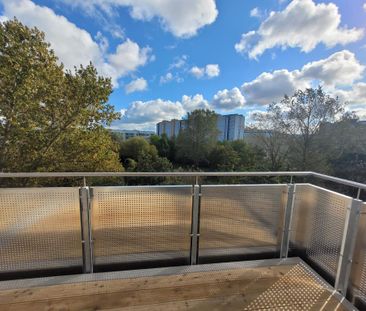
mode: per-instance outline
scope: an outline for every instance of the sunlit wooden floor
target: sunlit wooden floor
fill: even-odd
[[[25,310],[29,311],[52,310],[132,310],[136,311],[175,310],[198,310],[203,311],[226,310],[352,310],[349,303],[345,300],[320,278],[305,264],[297,259],[289,259],[204,265],[200,266],[163,268],[134,271],[101,273],[90,275],[64,276],[27,280],[0,282],[0,310]]]

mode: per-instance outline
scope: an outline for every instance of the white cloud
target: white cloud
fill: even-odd
[[[159,99],[152,100],[143,102],[144,101],[135,101],[126,109],[122,111],[123,116],[120,120],[113,123],[113,128],[130,129],[140,128],[141,129],[148,129],[152,130],[155,129],[156,123],[163,120],[180,119],[186,115],[187,113],[196,109],[205,109],[209,108],[209,103],[200,93],[193,96],[183,96],[181,101],[174,101]]]
[[[102,53],[106,53],[108,50],[109,46],[109,42],[107,38],[106,38],[99,30],[94,38],[97,42],[100,48]]]
[[[366,120],[366,107],[364,104],[363,106],[355,107],[347,107],[347,109],[345,110],[353,112],[357,115],[360,120]]]
[[[214,108],[224,110],[232,110],[234,109],[243,107],[245,103],[245,99],[238,87],[236,87],[230,90],[226,89],[219,91],[215,94],[211,103]]]
[[[165,75],[160,77],[160,84],[163,84],[168,83],[172,81],[173,81],[174,77],[172,73],[170,72],[169,72]]]
[[[213,78],[219,76],[220,72],[220,69],[218,64],[209,64],[204,67],[199,67],[195,66],[191,68],[189,72],[198,79],[203,78],[209,78],[207,79]]]
[[[171,64],[169,66],[168,70],[179,69],[185,67],[188,57],[187,55],[182,55],[180,56],[175,58],[174,62]]]
[[[5,16],[1,16],[0,14],[0,23],[3,23],[7,21],[9,19]]]
[[[139,67],[145,65],[149,61],[151,51],[150,47],[140,48],[138,44],[128,39],[123,43],[118,45],[115,53],[108,56],[109,61],[118,76],[124,76],[129,73],[136,70]]]
[[[250,58],[256,58],[262,54],[268,49],[276,47],[280,47],[284,49],[289,47],[293,48],[298,47],[304,52],[308,52],[314,49],[317,45],[322,43],[327,47],[333,47],[338,44],[344,45],[359,40],[363,35],[363,29],[341,27],[341,16],[338,11],[338,7],[332,3],[325,4],[325,3],[316,4],[311,0],[293,0],[283,11],[275,12],[271,12],[269,16],[260,26],[258,30],[248,32],[242,35],[240,42],[235,45],[236,51],[242,53],[248,53]]]
[[[130,129],[145,129],[154,130],[157,122],[159,122],[163,120],[178,119],[182,118],[186,113],[182,105],[179,101],[175,102],[167,100],[157,99],[144,102],[140,101],[133,102],[124,112],[122,119],[111,124],[113,128]]]
[[[265,72],[261,74],[255,79],[249,82],[244,83],[241,88],[243,94],[244,94],[247,104],[252,105],[266,105],[271,103],[271,102],[279,100],[286,94],[292,95],[293,92],[298,88],[303,88],[309,86],[305,83],[298,83],[301,82],[297,80],[298,75],[298,71],[291,72],[287,70],[283,69],[284,70],[277,70],[271,73]]]
[[[147,81],[143,78],[137,78],[125,86],[125,90],[127,94],[128,94],[139,91],[143,91],[147,89],[148,85]]]
[[[353,82],[362,78],[365,68],[356,58],[355,54],[347,50],[344,50],[333,54],[329,57],[322,60],[309,63],[304,66],[301,71],[301,79],[307,79],[318,80],[322,81],[325,86],[329,87],[333,87],[343,85],[349,85],[353,83]]]
[[[161,23],[163,28],[178,37],[190,37],[195,35],[199,29],[214,22],[218,14],[216,6],[215,0],[126,0],[65,0],[62,2],[74,6],[79,6],[85,11],[90,14],[100,11],[100,9],[110,16],[116,14],[114,9],[118,7],[129,7],[131,17],[138,20],[147,21],[157,18]]]
[[[253,8],[250,12],[250,16],[252,17],[255,17],[260,18],[262,15],[261,10],[257,7]]]
[[[364,11],[366,11],[366,3],[364,3],[363,6]]]
[[[339,101],[346,103],[350,106],[363,106],[365,110],[366,108],[366,83],[362,82],[357,82],[359,83],[354,84],[351,89],[345,90],[343,90],[339,89],[334,91],[334,94],[339,97]]]
[[[202,78],[205,74],[205,68],[200,68],[196,66],[195,66],[191,68],[190,73],[197,78]]]
[[[182,105],[185,110],[185,111],[189,112],[194,110],[197,109],[209,109],[210,107],[208,102],[201,94],[197,94],[193,96],[189,96],[185,95],[182,97]]]
[[[108,48],[107,41],[103,38],[102,34],[97,35],[98,44],[87,31],[78,27],[69,21],[63,16],[57,14],[49,8],[37,5],[29,0],[16,0],[12,1],[3,1],[4,15],[9,18],[17,17],[23,23],[31,27],[36,27],[45,32],[46,40],[49,41],[56,54],[67,69],[73,69],[74,66],[83,65],[88,65],[90,61],[95,65],[99,73],[103,75],[112,77],[114,85],[117,86],[119,78],[127,74],[136,70],[139,66],[143,66],[148,62],[151,49],[147,47],[141,49],[137,43],[133,42],[129,39],[118,46],[116,52],[109,55],[105,53]]]
[[[165,84],[170,82],[175,81],[178,83],[180,83],[184,81],[184,79],[178,74],[174,74],[170,72],[168,72],[168,73],[160,77],[160,84]]]
[[[333,91],[337,86],[349,85],[362,78],[365,67],[359,63],[354,54],[349,51],[345,50],[333,54],[327,58],[319,61],[309,63],[303,66],[301,70],[289,71],[285,69],[273,71],[272,73],[264,72],[255,79],[242,85],[241,90],[244,95],[248,105],[266,105],[279,100],[286,94],[291,95],[298,89],[303,89],[312,86],[313,83],[322,85],[330,91]]]
[[[207,65],[206,66],[206,74],[208,78],[211,78],[219,76],[220,73],[220,69],[218,64],[209,64]]]

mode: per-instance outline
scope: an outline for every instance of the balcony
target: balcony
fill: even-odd
[[[359,199],[366,189],[366,185],[312,172],[234,172],[228,173],[0,173],[0,181],[9,178],[81,178],[83,185],[72,187],[56,187],[0,188],[0,310],[268,310],[366,310],[366,204]],[[131,186],[93,186],[88,182],[92,177],[179,177],[185,180],[184,184]],[[354,197],[327,189],[333,185],[340,185],[356,191]],[[227,177],[236,178],[237,184],[217,184]],[[251,184],[243,183],[241,178],[251,178]],[[255,178],[261,178],[267,183],[254,183]],[[217,182],[213,185],[210,178]]]

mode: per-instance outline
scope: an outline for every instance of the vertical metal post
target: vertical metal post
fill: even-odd
[[[199,248],[199,240],[200,232],[199,234],[200,220],[200,197],[201,195],[200,190],[200,186],[196,183],[194,186],[193,184],[192,199],[192,206],[191,229],[191,236],[190,259],[190,265],[194,265],[198,264]],[[197,183],[197,179],[196,182]]]
[[[290,239],[290,235],[292,227],[292,219],[295,199],[296,185],[292,184],[289,184],[287,190],[287,201],[284,214],[283,225],[282,236],[280,252],[280,258],[287,258],[288,256],[289,247]]]
[[[358,188],[357,195],[357,197],[355,198],[360,199],[361,192],[361,188]]]
[[[347,290],[348,286],[352,263],[353,256],[357,235],[360,212],[362,201],[355,199],[353,199],[350,205],[347,209],[343,235],[341,248],[336,277],[335,285],[335,289],[345,296],[347,294]]]
[[[89,187],[81,187],[80,190],[80,204],[81,226],[82,252],[83,256],[83,273],[93,273],[93,248],[91,232],[91,217],[90,213],[91,209],[91,192]]]

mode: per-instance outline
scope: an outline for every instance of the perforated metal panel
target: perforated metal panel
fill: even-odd
[[[188,257],[190,246],[190,234],[192,199],[192,186],[155,186],[141,187],[93,187],[92,225],[93,230],[95,264],[122,263],[132,261],[162,259],[170,259],[178,257]]]
[[[355,249],[354,256],[352,264],[351,279],[350,281],[353,293],[354,296],[358,296],[363,299],[366,305],[366,203],[364,203],[361,209],[361,211],[358,228],[358,232]]]
[[[242,309],[246,311],[255,310],[278,310],[295,311],[300,310],[304,311],[319,310],[316,305],[319,305],[319,301],[324,307],[332,297],[326,283],[319,278],[315,273],[304,264],[301,263],[296,265],[281,278],[273,284],[246,307]]]
[[[308,184],[298,184],[296,187],[295,201],[291,237],[291,249],[303,254],[331,276],[335,278],[341,246],[347,209],[351,203],[351,198],[332,191]]]
[[[212,253],[222,254],[223,250],[227,253],[242,253],[244,248],[266,247],[271,246],[276,248],[280,246],[280,239],[282,222],[282,218],[286,197],[287,185],[229,185],[211,186],[207,186],[202,186],[201,209],[200,244],[200,252],[201,256]]]
[[[82,256],[80,226],[79,188],[17,188],[15,189],[0,189],[0,272],[12,272],[58,268],[82,265]]]

